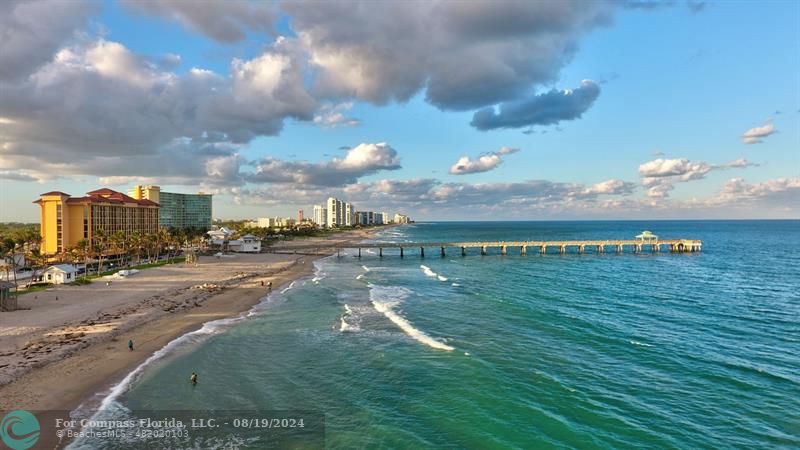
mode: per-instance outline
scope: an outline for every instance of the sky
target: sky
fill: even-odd
[[[212,192],[215,219],[294,216],[331,196],[352,202],[357,209],[405,213],[418,220],[500,220],[800,218],[800,2],[602,1],[332,1],[328,2],[223,0],[181,1],[12,0],[0,2],[0,221],[38,222],[38,206],[32,203],[41,193],[57,190],[78,196],[102,186],[125,192],[134,184],[156,184],[171,192]]]

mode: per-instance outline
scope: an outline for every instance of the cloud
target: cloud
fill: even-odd
[[[551,125],[567,120],[573,120],[579,118],[589,109],[600,94],[600,86],[591,80],[584,80],[579,87],[573,90],[559,90],[553,89],[545,93],[526,98],[500,104],[498,108],[491,107],[480,110],[474,114],[471,125],[482,131],[500,128],[521,128],[536,125]]]
[[[313,72],[315,93],[334,98],[354,98],[380,104],[392,101],[406,101],[423,89],[426,100],[442,110],[468,110],[517,99],[529,94],[533,88],[555,82],[559,77],[560,71],[573,57],[581,37],[587,32],[610,21],[617,6],[612,2],[584,2],[580,1],[536,2],[513,0],[498,3],[486,0],[465,2],[435,1],[415,3],[412,8],[403,3],[384,4],[378,9],[369,1],[337,1],[312,3],[292,0],[282,3],[292,27],[306,52]]]
[[[711,201],[714,202],[732,204],[737,204],[758,202],[762,204],[765,202],[783,207],[789,207],[793,209],[800,208],[800,178],[779,178],[756,184],[747,184],[743,178],[734,178],[729,180],[724,184],[719,196]]]
[[[290,180],[287,184],[268,184],[254,188],[236,189],[238,201],[249,204],[270,205],[303,205],[318,204],[331,195],[346,199],[355,204],[357,208],[365,208],[416,211],[473,211],[477,208],[484,210],[525,210],[556,207],[578,208],[590,205],[595,208],[606,199],[630,195],[635,187],[634,183],[617,180],[608,180],[589,186],[578,183],[563,183],[544,180],[534,180],[512,183],[444,183],[434,178],[417,178],[408,180],[381,180],[369,182],[359,182],[338,186],[318,186]]]
[[[616,179],[612,179],[603,182],[597,183],[586,189],[583,193],[590,195],[627,195],[632,193],[635,188],[635,183],[625,181]]]
[[[277,10],[272,2],[241,0],[203,0],[201,4],[192,1],[182,0],[149,0],[145,1],[131,0],[123,0],[123,5],[133,11],[144,14],[162,17],[169,20],[173,20],[193,31],[224,43],[232,43],[243,40],[247,37],[248,32],[258,32],[268,34],[273,32],[273,24],[277,16]]]
[[[346,127],[359,125],[361,121],[357,119],[345,116],[345,112],[351,109],[353,105],[352,101],[343,103],[335,104],[330,103],[321,106],[318,113],[313,117],[313,123],[324,128],[334,128],[342,126]]]
[[[745,144],[755,144],[762,143],[763,139],[773,134],[777,131],[771,121],[761,126],[749,129],[741,136],[742,140]]]
[[[0,179],[4,180],[15,181],[27,182],[44,181],[43,177],[37,175],[30,172],[21,171],[17,170],[0,170]]]
[[[713,165],[701,161],[693,162],[687,159],[667,159],[659,158],[639,165],[639,173],[642,184],[647,190],[647,196],[653,198],[666,198],[670,191],[674,189],[674,184],[678,182],[687,182],[704,178],[708,173],[714,170],[723,170],[733,168],[744,168],[758,165],[743,159],[739,159],[723,164]]]
[[[485,153],[474,160],[467,156],[462,157],[449,169],[449,173],[455,175],[461,175],[484,172],[490,171],[499,166],[502,162],[502,156],[518,152],[519,148],[503,147],[496,152]]]
[[[255,172],[246,175],[246,181],[254,183],[278,183],[320,186],[344,186],[355,182],[361,177],[369,175],[386,170],[396,170],[400,168],[400,159],[395,149],[385,143],[379,143],[373,144],[363,143],[348,150],[344,158],[334,158],[328,162],[317,163],[286,161],[273,158],[265,158],[255,163]]]
[[[199,176],[194,185],[208,177],[205,164],[209,158],[232,155],[244,144],[259,136],[276,135],[287,117],[310,121],[317,106],[316,100],[305,90],[300,65],[293,50],[281,40],[251,60],[233,59],[229,78],[196,67],[181,75],[161,69],[161,65],[131,51],[119,43],[100,39],[62,49],[48,62],[22,82],[0,82],[0,158],[5,168],[51,167],[65,174],[112,176],[150,176],[161,173],[178,179]],[[220,183],[220,178],[212,176],[205,182]],[[232,183],[242,182],[238,177]]]
[[[5,0],[0,3],[0,82],[23,79],[51,59],[52,55],[66,42],[70,40],[78,29],[86,24],[88,17],[98,10],[98,3],[85,0],[64,1],[56,0]]]

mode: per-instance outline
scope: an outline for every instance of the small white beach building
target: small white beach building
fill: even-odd
[[[75,281],[78,271],[77,267],[67,264],[61,264],[48,267],[42,274],[42,280],[47,283],[60,284],[69,283]]]
[[[254,236],[250,234],[243,236],[239,239],[230,241],[228,243],[228,247],[231,251],[235,252],[254,253],[259,253],[261,250],[261,241]]]

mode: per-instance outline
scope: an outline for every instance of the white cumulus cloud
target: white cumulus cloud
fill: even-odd
[[[455,175],[461,175],[484,172],[492,170],[499,166],[503,161],[502,156],[518,152],[519,148],[503,147],[500,150],[484,154],[475,159],[463,155],[457,162],[450,167],[449,173]]]

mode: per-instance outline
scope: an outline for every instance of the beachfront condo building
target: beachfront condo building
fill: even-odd
[[[327,211],[326,223],[329,228],[335,227],[350,226],[354,225],[355,221],[355,210],[352,204],[347,202],[343,202],[331,196],[326,203]]]
[[[138,185],[129,190],[129,195],[135,199],[146,199],[158,203],[160,207],[159,225],[163,228],[185,229],[192,228],[200,230],[207,230],[211,228],[212,220],[212,195],[203,193],[189,194],[162,192],[159,186],[148,185],[144,186]]]
[[[60,254],[74,248],[80,240],[85,239],[92,245],[99,230],[108,235],[121,231],[128,237],[135,232],[145,234],[156,233],[159,228],[159,204],[147,199],[135,199],[120,192],[105,188],[89,192],[83,197],[72,197],[68,194],[57,191],[44,193],[34,203],[40,204],[41,214],[41,253],[48,255]]]
[[[380,225],[384,224],[383,218],[383,214],[379,212],[365,211],[360,211],[356,213],[356,223],[360,225]]]
[[[406,224],[410,221],[408,216],[403,214],[395,213],[393,222],[397,224]]]
[[[321,227],[327,226],[327,210],[324,206],[320,205],[313,205],[313,222],[317,225]]]

